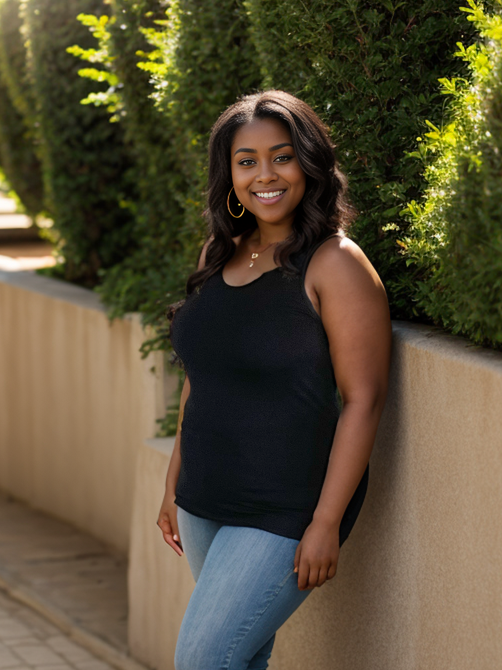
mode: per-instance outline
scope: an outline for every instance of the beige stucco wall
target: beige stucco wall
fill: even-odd
[[[157,427],[156,420],[164,411],[162,354],[157,352],[142,361],[139,349],[145,337],[138,314],[132,314],[110,323],[96,293],[30,272],[0,272],[0,488],[44,511],[70,522],[124,551],[128,551],[136,453],[145,438],[155,435]]]
[[[370,485],[364,506],[354,530],[342,549],[336,578],[315,590],[278,632],[269,670],[494,670],[502,665],[502,355],[468,345],[463,339],[450,336],[435,328],[393,322],[394,347],[389,393],[370,464]],[[158,450],[147,444],[139,451],[132,532],[130,572],[130,643],[133,654],[159,670],[172,670],[176,636],[194,583],[186,561],[164,543],[156,524],[172,442],[158,441]]]
[[[166,544],[156,523],[164,492],[165,476],[174,444],[174,437],[161,439],[147,440],[138,454],[128,574],[129,616],[128,622],[129,648],[134,657],[156,670],[174,670],[173,659],[177,636],[190,595],[195,584],[185,556],[179,556]]]

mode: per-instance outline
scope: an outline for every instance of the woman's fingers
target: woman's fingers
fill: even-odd
[[[326,582],[327,578],[328,567],[326,566],[321,566],[319,573],[317,586],[321,586]]]
[[[163,533],[164,540],[165,540],[167,544],[169,544],[179,556],[183,556],[183,552],[182,550],[177,543],[173,538],[174,537],[170,534]]]
[[[319,571],[320,570],[316,567],[311,566],[309,572],[308,584],[308,588],[313,588],[317,586],[318,586]]]
[[[175,540],[182,550],[183,550],[183,548],[180,537],[179,532],[179,530],[177,526],[177,522],[172,524],[174,533],[173,535],[173,539]]]
[[[310,589],[321,586],[328,580],[334,577],[336,573],[336,565],[330,564],[329,569],[325,566],[318,567],[309,565],[306,559],[302,560],[299,562],[298,570],[295,567],[295,572],[298,572],[298,586],[300,590]]]
[[[310,567],[307,561],[300,558],[298,569],[298,588],[301,590],[305,590],[308,586],[310,574]]]
[[[157,524],[160,528],[162,532],[163,536],[165,542],[174,549],[177,554],[181,556],[183,553],[179,540],[179,532],[177,528],[173,530],[173,524],[171,524],[168,513],[166,512],[161,512],[157,521]]]
[[[337,565],[332,563],[329,568],[328,571],[327,575],[327,579],[332,579],[335,575],[337,571]]]

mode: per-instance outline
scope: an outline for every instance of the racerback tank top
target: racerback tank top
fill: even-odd
[[[250,526],[299,540],[310,523],[322,489],[340,410],[336,381],[329,351],[329,342],[322,321],[305,292],[304,280],[309,259],[326,238],[291,259],[301,272],[293,277],[278,267],[241,286],[230,286],[224,281],[221,268],[204,282],[199,292],[191,293],[171,321],[171,344],[183,363],[190,382],[190,394],[185,403],[180,442],[181,468],[175,491],[175,504],[195,515],[230,525]],[[340,547],[348,536],[360,511],[367,490],[369,465],[344,513],[340,528]]]

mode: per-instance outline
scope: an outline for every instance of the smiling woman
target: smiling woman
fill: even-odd
[[[280,220],[282,224],[291,229],[296,210],[305,193],[306,176],[297,159],[289,130],[285,125],[276,119],[258,118],[244,125],[236,132],[231,148],[232,157],[231,170],[235,193],[244,207],[254,214],[258,225],[266,225]]]
[[[349,536],[365,499],[369,474],[369,459],[386,395],[391,346],[391,325],[385,289],[366,255],[344,234],[356,214],[347,199],[347,182],[338,165],[328,130],[308,105],[283,91],[267,91],[241,99],[222,114],[213,128],[209,147],[208,237],[201,251],[197,269],[187,280],[187,298],[169,308],[171,342],[186,372],[181,402],[178,432],[166,479],[166,490],[157,522],[168,545],[181,556],[185,550],[196,585],[180,628],[174,661],[176,670],[246,670],[267,668],[277,630],[314,589],[335,576],[341,546]]]

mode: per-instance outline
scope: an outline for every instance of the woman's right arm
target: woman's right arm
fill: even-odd
[[[181,467],[181,455],[180,451],[181,435],[181,427],[185,404],[190,392],[190,384],[188,376],[185,373],[185,378],[181,394],[179,414],[175,442],[166,477],[165,492],[158,518],[157,523],[162,532],[165,542],[171,546],[180,557],[183,553],[177,520],[177,505],[173,502],[176,496],[175,491]],[[203,246],[200,256],[197,269],[199,270],[204,267],[207,248],[212,240],[212,235]]]

